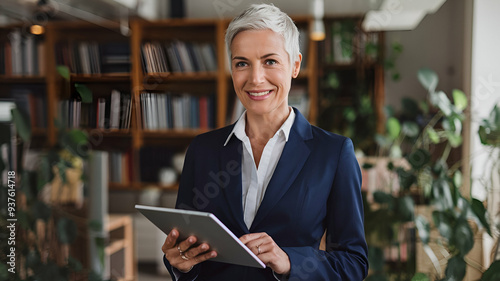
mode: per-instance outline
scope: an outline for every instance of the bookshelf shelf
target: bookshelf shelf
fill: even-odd
[[[23,83],[24,84],[44,84],[46,81],[44,76],[38,76],[18,75],[13,76],[7,75],[0,75],[0,84],[19,84]]]
[[[191,73],[149,73],[145,74],[144,84],[148,84],[161,83],[195,82],[216,81],[217,77],[217,72],[193,72]]]
[[[143,136],[146,138],[166,138],[187,139],[191,139],[198,135],[209,131],[208,129],[186,129],[182,130],[143,130]]]
[[[132,137],[132,133],[130,129],[106,129],[90,128],[86,128],[83,130],[89,134],[99,134],[105,137],[113,137],[126,138],[130,138]]]
[[[81,83],[130,83],[131,79],[130,73],[107,73],[103,74],[71,74],[70,78],[72,82]]]
[[[138,183],[123,183],[109,182],[109,184],[108,186],[110,190],[135,190],[139,189],[140,184]]]
[[[163,190],[170,190],[174,191],[178,189],[179,184],[177,183],[169,185],[163,185],[158,183],[148,182],[143,182],[142,184],[141,182],[141,187],[145,188],[148,187],[154,186]]]

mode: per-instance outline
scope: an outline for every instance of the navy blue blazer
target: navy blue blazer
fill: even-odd
[[[323,130],[312,125],[294,108],[296,115],[289,137],[250,229],[246,225],[243,218],[241,162],[243,147],[241,141],[233,135],[225,147],[224,144],[235,124],[200,135],[195,138],[188,149],[178,192],[176,208],[213,212],[238,238],[247,233],[266,232],[288,254],[291,264],[291,271],[288,280],[309,280],[313,281],[328,280],[362,280],[366,277],[368,269],[367,248],[364,233],[360,169],[354,154],[353,145],[350,139]],[[209,261],[197,265],[188,274],[182,274],[180,280],[190,280],[197,274],[197,280],[212,280],[216,281],[235,280],[240,281],[275,280],[271,268],[260,269]],[[326,229],[326,251],[319,250],[320,241]],[[172,267],[164,257],[164,262],[171,274]]]

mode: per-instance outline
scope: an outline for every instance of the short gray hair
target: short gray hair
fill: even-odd
[[[275,6],[271,4],[253,4],[232,20],[226,30],[225,41],[230,63],[231,61],[231,51],[230,46],[235,36],[240,32],[247,30],[262,30],[269,29],[283,36],[285,49],[289,56],[289,60],[292,67],[293,67],[295,61],[299,60],[299,56],[300,52],[299,47],[299,32],[296,26],[290,17]]]

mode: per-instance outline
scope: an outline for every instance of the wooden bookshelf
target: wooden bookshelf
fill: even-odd
[[[130,22],[131,36],[120,33],[119,25],[111,25],[81,22],[49,22],[43,34],[45,70],[44,75],[8,75],[0,73],[0,89],[10,89],[19,85],[34,85],[44,87],[47,102],[46,107],[47,120],[54,120],[58,115],[59,101],[67,99],[75,95],[75,84],[82,84],[88,87],[92,92],[94,104],[99,98],[109,99],[113,89],[118,89],[121,93],[130,94],[131,112],[129,127],[120,129],[98,128],[84,128],[85,133],[94,138],[91,148],[109,150],[130,151],[133,159],[133,180],[125,184],[119,183],[110,183],[110,190],[122,190],[126,189],[139,190],[155,182],[142,182],[140,174],[141,150],[145,147],[167,147],[181,153],[196,135],[227,125],[236,98],[230,76],[224,39],[225,31],[229,23],[229,19],[175,19],[151,21],[133,18]],[[380,63],[381,59],[372,62],[360,61],[347,65],[325,63],[324,50],[324,42],[317,42],[310,40],[308,34],[313,21],[309,16],[293,18],[301,33],[301,49],[304,65],[292,85],[304,89],[308,99],[308,113],[307,117],[312,124],[317,124],[320,117],[320,99],[323,91],[321,79],[326,73],[334,71],[348,71],[362,68],[372,71],[375,80],[372,90],[377,111],[377,116],[381,116],[383,100],[383,69]],[[191,128],[149,129],[144,126],[144,109],[141,100],[141,95],[146,93],[163,95],[172,94],[187,94],[198,99],[204,97],[212,99],[211,111],[207,113],[214,120],[210,128]],[[83,42],[88,45],[95,44],[100,47],[115,44],[128,47],[130,67],[128,71],[91,73],[84,74],[82,65],[77,65],[75,57]],[[156,72],[148,68],[145,46],[147,44],[156,44],[165,50],[165,61],[159,63],[169,70]],[[167,51],[173,46],[186,49],[193,68],[174,71]],[[47,128],[38,128],[34,131],[37,138],[45,137],[47,146],[55,145],[57,141],[57,131],[52,121],[47,123]],[[69,84],[58,74],[57,67],[62,61],[66,62],[72,71]],[[9,32],[16,27],[0,28],[0,44],[6,42]],[[212,52],[210,61],[196,62],[197,53]],[[110,61],[120,54],[122,50],[115,54],[108,53]],[[338,105],[348,105],[350,101],[346,99]],[[177,185],[162,188],[168,190],[175,189]],[[155,61],[149,52],[151,62]],[[325,23],[333,20],[326,18]]]

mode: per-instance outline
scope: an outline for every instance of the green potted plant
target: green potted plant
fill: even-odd
[[[466,266],[469,262],[465,255],[473,248],[475,231],[471,226],[471,222],[491,234],[491,230],[483,202],[473,198],[469,199],[459,191],[462,185],[461,160],[453,162],[450,156],[451,151],[462,144],[462,124],[464,120],[464,111],[467,106],[467,99],[461,90],[453,90],[453,103],[444,92],[436,90],[438,83],[438,75],[429,69],[423,69],[418,72],[418,79],[428,92],[426,101],[418,102],[411,99],[403,99],[403,114],[396,115],[394,111],[388,110],[387,133],[376,138],[383,155],[387,155],[394,159],[403,159],[406,165],[395,164],[395,161],[390,161],[386,168],[397,176],[400,189],[396,192],[374,192],[373,203],[368,205],[366,217],[367,224],[366,229],[368,241],[375,232],[378,236],[385,231],[389,243],[397,243],[396,230],[402,224],[411,220],[417,229],[419,242],[423,250],[428,256],[434,269],[414,276],[414,280],[462,280],[466,273]],[[383,268],[379,267],[372,280],[387,280]],[[442,271],[439,255],[443,255],[446,260],[446,268]],[[383,254],[373,259],[384,259]],[[370,218],[375,218],[375,222],[369,223]],[[378,208],[372,209],[372,205]]]

